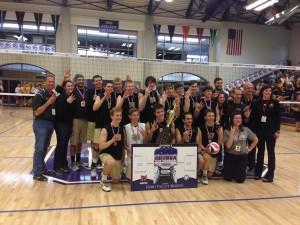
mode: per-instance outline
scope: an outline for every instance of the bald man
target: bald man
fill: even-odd
[[[250,114],[249,121],[247,124],[244,124],[252,131],[254,130],[253,123],[253,117],[251,113],[251,111],[258,98],[258,96],[256,95],[254,95],[254,85],[250,82],[246,82],[243,86],[243,91],[242,102],[246,104],[247,107],[249,107]],[[253,171],[255,167],[255,160],[256,152],[256,148],[255,146],[253,150],[249,152],[248,157],[248,170],[247,174],[249,175],[253,175]],[[251,142],[252,141],[248,140],[249,144],[251,144]]]

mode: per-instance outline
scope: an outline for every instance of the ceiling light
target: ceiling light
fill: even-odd
[[[164,0],[167,2],[173,2],[173,0]]]
[[[254,9],[256,11],[260,11],[278,2],[280,0],[273,0],[269,1],[261,5]]]
[[[176,49],[173,50],[176,51],[180,50],[180,48],[176,48]]]
[[[158,56],[162,56],[162,54],[158,54]]]
[[[171,47],[167,50],[171,50],[175,49],[175,47]]]
[[[269,0],[258,0],[253,3],[247,6],[246,5],[246,10],[250,10],[266,2],[267,1]]]

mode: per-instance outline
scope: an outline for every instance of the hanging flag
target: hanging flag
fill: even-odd
[[[168,29],[170,38],[170,43],[172,43],[172,39],[174,35],[175,27],[174,25],[168,25]]]
[[[228,36],[227,49],[226,54],[229,55],[241,55],[242,42],[243,34],[243,30],[229,29],[228,30]]]
[[[188,41],[187,40],[190,28],[189,26],[185,26],[181,27],[183,28],[183,34],[184,42]]]
[[[2,29],[3,27],[3,23],[4,25],[6,15],[6,11],[1,10],[0,13],[0,25]]]
[[[198,45],[200,45],[200,44],[202,37],[204,29],[205,28],[196,28],[197,32],[198,41]]]
[[[23,25],[23,23],[25,12],[18,11],[14,12],[16,13],[17,20],[19,28],[19,32],[21,32],[21,29]]]
[[[54,29],[55,33],[56,33],[59,21],[60,15],[56,15],[52,14],[51,16]]]
[[[217,29],[210,29],[210,37],[212,46],[213,48],[215,40]]]
[[[37,27],[38,33],[40,30],[41,23],[42,21],[43,13],[34,13],[35,20]]]
[[[158,37],[160,33],[161,25],[159,24],[154,24],[154,26],[153,24],[155,33],[156,41],[158,40]]]

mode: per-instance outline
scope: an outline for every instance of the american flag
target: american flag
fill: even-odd
[[[242,43],[243,34],[243,30],[229,29],[228,30],[228,38],[227,49],[226,54],[229,55],[241,55]]]

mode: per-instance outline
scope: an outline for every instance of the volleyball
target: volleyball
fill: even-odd
[[[208,147],[209,153],[213,155],[217,154],[220,150],[220,147],[218,143],[214,142],[213,142],[209,144]]]

